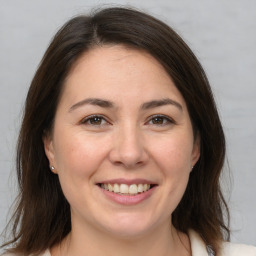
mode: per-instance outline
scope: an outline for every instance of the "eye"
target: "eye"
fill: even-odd
[[[151,125],[155,125],[162,126],[170,124],[175,124],[175,121],[172,119],[164,115],[155,115],[151,117],[150,117],[149,121],[147,123]]]
[[[96,126],[100,126],[104,125],[108,123],[105,118],[99,115],[92,115],[87,117],[81,121],[82,124]]]

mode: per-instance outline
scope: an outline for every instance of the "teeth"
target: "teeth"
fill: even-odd
[[[149,189],[150,185],[146,184],[143,185],[143,190],[145,191]]]
[[[144,186],[141,184],[139,184],[138,187],[138,192],[140,192],[140,193],[144,191]]]
[[[119,185],[118,184],[114,184],[114,191],[115,193],[119,193],[120,192]]]
[[[139,193],[142,193],[148,191],[150,188],[150,184],[134,184],[130,185],[124,184],[101,184],[101,188],[102,188],[111,192],[113,192],[118,194],[135,195]]]
[[[136,184],[132,184],[131,186],[130,184],[129,190],[129,194],[137,194],[138,192],[138,188]]]
[[[120,193],[124,194],[128,194],[129,192],[129,186],[126,184],[121,184],[120,187]]]
[[[110,184],[108,184],[108,189],[111,193],[113,190],[113,186]]]

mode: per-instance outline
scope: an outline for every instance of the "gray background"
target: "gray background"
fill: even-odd
[[[115,4],[129,4],[147,11],[171,25],[180,33],[198,57],[205,69],[213,88],[215,94],[227,139],[228,160],[231,172],[231,176],[226,167],[222,183],[231,211],[232,241],[256,245],[256,119],[256,86],[255,82],[256,64],[256,0],[250,0],[186,0],[157,0],[123,1],[115,1]],[[91,8],[103,3],[109,5],[112,1],[91,1],[43,0],[39,1],[31,0],[0,0],[0,121],[0,170],[1,174],[0,185],[0,231],[4,228],[9,216],[8,210],[15,196],[16,187],[14,162],[15,154],[15,145],[19,128],[24,99],[29,85],[38,64],[51,38],[60,26],[69,18],[79,13],[87,12]]]

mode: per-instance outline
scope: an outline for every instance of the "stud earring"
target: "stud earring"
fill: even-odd
[[[55,170],[55,167],[54,166],[50,166],[51,171]]]

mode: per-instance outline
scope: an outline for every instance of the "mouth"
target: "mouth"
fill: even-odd
[[[123,183],[119,184],[115,183],[98,183],[97,185],[101,188],[105,190],[119,195],[128,196],[135,196],[139,194],[142,194],[148,191],[154,187],[158,185],[154,184],[149,184],[145,183],[135,184],[127,184]]]

